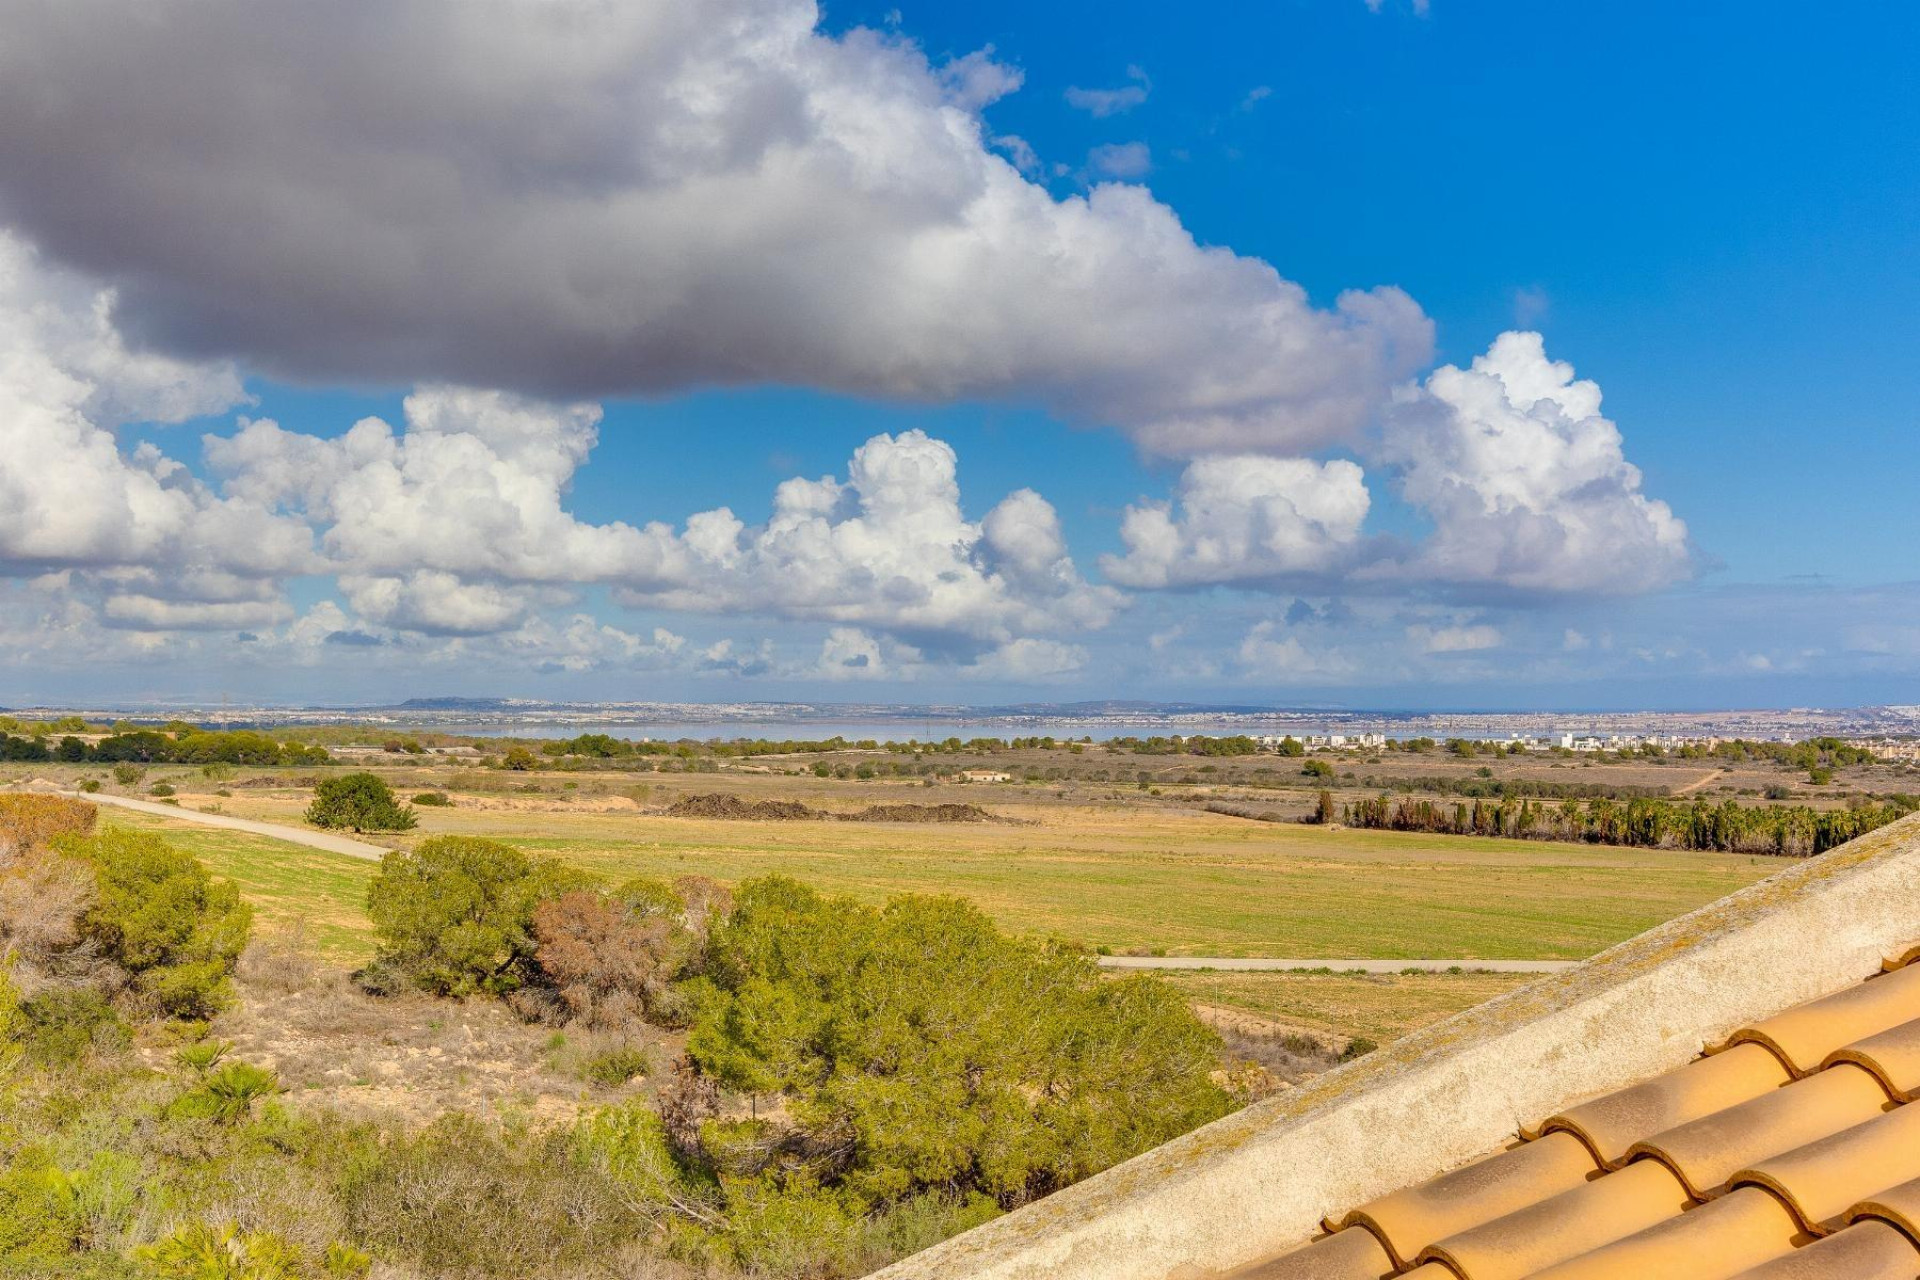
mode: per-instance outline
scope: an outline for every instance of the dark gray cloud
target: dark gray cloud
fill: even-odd
[[[1349,294],[1322,310],[1264,262],[1201,246],[1141,188],[1116,185],[1057,201],[984,144],[977,106],[1018,81],[976,57],[959,79],[895,38],[868,32],[824,37],[806,0],[497,0],[0,0],[0,216],[53,255],[118,286],[122,328],[177,355],[236,358],[285,378],[393,383],[444,380],[557,396],[658,392],[716,383],[777,382],[907,398],[1002,397],[1036,400],[1073,419],[1119,425],[1158,452],[1306,451],[1352,434],[1395,381],[1429,358],[1430,323],[1394,288]]]

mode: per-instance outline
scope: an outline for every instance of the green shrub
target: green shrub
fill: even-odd
[[[260,1232],[242,1232],[236,1222],[217,1227],[197,1222],[179,1228],[166,1239],[134,1251],[156,1280],[304,1280],[299,1251],[275,1234]]]
[[[624,1044],[593,1055],[581,1063],[580,1074],[583,1079],[608,1087],[617,1087],[647,1073],[649,1064],[644,1047],[633,1044]]]
[[[135,785],[145,777],[146,769],[131,763],[121,763],[114,766],[112,770],[112,777],[117,784],[128,787]]]
[[[981,1192],[1008,1207],[1078,1180],[1227,1112],[1230,1100],[1210,1079],[1219,1044],[1172,989],[1147,977],[1107,980],[1090,958],[1002,933],[977,909],[955,898],[902,897],[878,911],[777,877],[748,882],[729,921],[714,931],[688,1052],[701,1070],[728,1088],[786,1099],[795,1150],[833,1153],[814,1157],[808,1172],[868,1209],[936,1190],[948,1195]]]
[[[372,773],[359,772],[321,780],[316,787],[315,798],[304,814],[306,822],[323,828],[350,829],[356,832],[412,830],[418,823],[411,808],[399,804],[386,782]]]
[[[84,841],[70,841],[65,848],[92,864],[97,885],[95,899],[80,921],[83,934],[132,975],[136,989],[151,998],[162,1012],[178,1018],[207,1018],[226,1004],[230,976],[247,939],[252,914],[231,882],[213,880],[199,863],[158,836],[111,828]]]
[[[651,1226],[646,1213],[631,1201],[603,1162],[577,1158],[568,1133],[502,1129],[453,1113],[417,1132],[396,1134],[388,1141],[359,1153],[344,1172],[340,1193],[350,1238],[392,1259],[411,1262],[437,1276],[540,1276],[598,1255]]]
[[[200,1077],[206,1077],[226,1056],[233,1048],[231,1042],[216,1040],[203,1040],[178,1049],[174,1056],[176,1062]]]
[[[176,795],[176,790],[171,784],[164,782],[156,782],[149,789],[149,794],[157,798],[164,798]]]
[[[443,792],[424,792],[413,796],[411,802],[414,806],[433,807],[451,807],[452,802],[449,796]]]
[[[74,1251],[87,1248],[113,1249],[126,1234],[134,1218],[139,1190],[139,1164],[118,1151],[95,1150],[81,1163],[59,1164],[43,1150],[30,1151],[25,1158],[11,1163],[0,1176],[0,1275],[87,1277],[119,1274],[113,1269],[61,1266]]]
[[[463,996],[481,992],[504,993],[522,985],[531,969],[534,946],[531,917],[538,902],[591,883],[591,878],[548,859],[531,860],[509,845],[472,837],[439,836],[422,842],[415,850],[389,853],[368,890],[367,909],[381,947],[376,960],[408,976],[415,984],[440,994]]]
[[[30,1060],[49,1066],[62,1066],[76,1063],[96,1049],[115,1053],[130,1044],[129,1032],[109,1001],[99,992],[87,987],[51,986],[27,1001],[19,1002],[13,1019],[16,1038]]]
[[[237,1124],[251,1117],[254,1103],[280,1092],[279,1078],[274,1072],[240,1061],[232,1061],[206,1072],[196,1088],[177,1099],[174,1105],[175,1114],[210,1119],[225,1125]]]

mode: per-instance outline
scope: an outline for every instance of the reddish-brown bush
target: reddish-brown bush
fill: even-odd
[[[594,891],[576,890],[537,904],[533,916],[536,963],[558,992],[571,1017],[596,1025],[609,1026],[643,1015],[648,1001],[672,974],[664,970],[673,952],[674,923],[658,916],[637,916],[623,904]]]

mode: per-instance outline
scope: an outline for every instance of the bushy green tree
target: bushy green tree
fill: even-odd
[[[418,823],[411,807],[398,803],[386,782],[373,773],[359,772],[319,781],[315,798],[305,813],[305,821],[324,828],[350,829],[356,832],[412,830]]]
[[[252,914],[231,882],[213,879],[195,859],[155,835],[110,828],[90,837],[65,841],[65,850],[90,862],[97,883],[94,900],[81,919],[81,931],[110,959],[131,973],[136,989],[151,997],[166,1015],[200,1019],[218,1011],[227,1000],[231,975],[248,936]]]
[[[689,1053],[702,1070],[732,1090],[782,1096],[789,1120],[743,1133],[711,1121],[704,1138],[735,1181],[752,1172],[788,1187],[827,1186],[862,1207],[888,1206],[934,1188],[951,1197],[981,1192],[1008,1207],[1082,1178],[1227,1112],[1230,1100],[1210,1079],[1219,1044],[1171,989],[1146,977],[1107,981],[1088,958],[1003,934],[972,905],[949,897],[902,897],[879,911],[775,876],[744,885],[732,917],[713,932]]]
[[[504,993],[522,985],[531,967],[535,944],[532,927],[534,909],[540,901],[592,885],[592,878],[549,859],[530,859],[509,845],[478,838],[445,836],[424,840],[415,850],[388,853],[368,892],[367,909],[380,943],[379,961],[400,971],[416,984],[441,994],[464,996],[482,992]]]

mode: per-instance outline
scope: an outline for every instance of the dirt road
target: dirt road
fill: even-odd
[[[63,790],[63,795],[76,799],[209,826],[242,831],[299,844],[321,850],[377,862],[390,851],[385,847],[339,835],[279,824],[206,813],[156,802],[101,793],[87,794]]]

